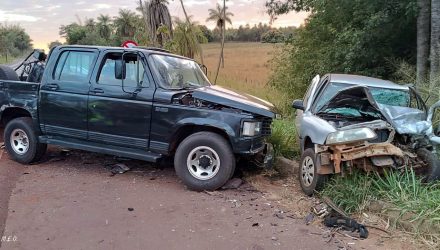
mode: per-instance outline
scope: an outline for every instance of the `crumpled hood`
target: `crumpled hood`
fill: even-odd
[[[377,103],[367,87],[359,86],[343,89],[326,103],[321,110],[346,107],[355,108],[380,112],[383,117],[383,120],[389,123],[393,126],[397,133],[401,134],[416,135],[427,135],[432,141],[437,140],[440,144],[440,139],[433,134],[432,121],[433,108],[440,107],[440,101],[431,108],[427,119],[425,112],[409,107],[394,106],[381,104]]]
[[[221,87],[217,86],[211,86],[195,89],[192,94],[193,97],[206,101],[223,105],[229,107],[238,109],[252,113],[272,118],[275,118],[275,111],[274,106],[270,103],[264,100],[254,96],[247,94],[238,92]]]

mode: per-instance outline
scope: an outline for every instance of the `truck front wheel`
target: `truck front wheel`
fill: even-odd
[[[38,134],[35,129],[33,123],[32,118],[26,117],[20,117],[22,118],[17,118],[9,122],[6,126],[4,133],[5,147],[8,153],[12,159],[18,162],[23,164],[27,164],[35,162],[41,159],[45,152],[46,152],[47,146],[46,144],[42,144],[38,142]]]
[[[215,190],[221,187],[230,179],[231,175],[235,170],[236,161],[230,145],[223,137],[215,133],[209,132],[201,132],[188,136],[178,147],[175,156],[174,162],[176,173],[189,188],[196,191],[211,190]]]

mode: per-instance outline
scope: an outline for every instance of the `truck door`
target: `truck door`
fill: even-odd
[[[98,55],[98,51],[93,49],[71,48],[66,48],[61,50],[58,58],[53,66],[48,65],[52,71],[46,75],[40,89],[40,104],[39,111],[41,126],[43,130],[48,135],[81,139],[87,139],[87,109],[88,95],[90,84],[89,80]]]
[[[126,52],[119,50],[110,50],[100,56],[101,64],[92,78],[92,84],[89,95],[88,116],[89,140],[100,143],[104,143],[114,145],[148,150],[152,104],[155,87],[147,64],[142,55],[135,52]],[[124,67],[123,74],[120,70]]]

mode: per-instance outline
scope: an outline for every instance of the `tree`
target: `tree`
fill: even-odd
[[[417,28],[417,67],[416,65],[417,71],[417,85],[420,85],[426,82],[428,75],[429,64],[430,42],[430,22],[431,18],[430,9],[430,0],[417,0],[418,7]]]
[[[168,4],[168,0],[151,0],[146,2],[143,4],[139,4],[141,5],[137,8],[141,8],[142,13],[144,14],[147,19],[148,30],[150,33],[150,39],[153,44],[159,44],[162,48],[166,41],[172,39],[173,33],[172,24],[172,20],[167,6]],[[162,26],[166,27],[169,32],[168,34],[164,32],[159,33],[158,29]]]
[[[223,7],[222,7],[218,4],[216,5],[216,9],[209,9],[209,15],[206,21],[212,21],[216,22],[216,27],[221,30],[221,50],[218,68],[216,73],[215,82],[217,81],[220,66],[221,62],[224,68],[224,53],[225,35],[226,23],[228,23],[232,24],[231,18],[234,14],[230,12],[227,12],[226,0],[223,0]]]
[[[136,29],[136,21],[137,17],[135,13],[129,10],[125,9],[120,9],[119,11],[119,15],[114,18],[114,25],[116,28],[116,32],[120,37],[124,38],[128,38],[132,39],[134,37]]]
[[[98,18],[97,17],[98,24],[97,22],[98,31],[101,37],[105,39],[109,39],[111,35],[112,28],[111,27],[111,20],[110,16],[106,15],[100,14]]]
[[[430,76],[431,86],[436,85],[440,80],[440,0],[432,0],[431,5],[431,37],[430,60]]]
[[[14,25],[0,24],[0,54],[5,56],[5,57],[7,63],[10,56],[16,57],[21,55],[28,50],[32,48],[31,40],[29,36],[22,27],[18,25]]]
[[[280,31],[276,29],[275,29],[267,32],[262,35],[261,40],[264,43],[279,43],[284,42],[285,38],[283,33]]]
[[[206,25],[198,25],[198,27],[204,35],[206,38],[208,42],[210,42],[214,41],[214,39],[213,32],[209,29],[208,28]]]
[[[392,0],[384,1],[380,0],[360,1],[336,0],[322,0],[298,1],[288,0],[283,2],[291,5],[276,5],[285,7],[269,10],[273,13],[281,13],[286,10],[295,10],[300,7],[304,10],[309,9],[311,13],[304,26],[295,31],[295,38],[289,42],[274,61],[271,83],[272,85],[289,94],[291,98],[301,98],[314,75],[332,72],[358,74],[388,79],[395,77],[396,69],[392,67],[390,61],[405,61],[412,65],[416,65],[417,32],[416,28],[417,6],[415,0]]]
[[[183,21],[177,18],[175,19],[174,24],[174,34],[172,42],[170,47],[172,51],[185,57],[194,58],[197,54],[201,55],[201,48],[200,43],[206,43],[207,39],[206,38],[198,27],[196,22],[192,22],[189,17],[190,22]]]
[[[54,41],[48,44],[48,46],[49,50],[55,47],[62,45],[63,44],[59,41],[57,40],[55,41]]]

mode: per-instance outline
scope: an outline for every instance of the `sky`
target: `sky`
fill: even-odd
[[[20,24],[28,33],[31,37],[35,48],[40,48],[47,49],[47,44],[56,40],[64,41],[59,35],[59,26],[77,22],[79,17],[82,21],[86,18],[95,18],[101,14],[107,14],[111,16],[116,16],[120,8],[126,8],[134,11],[139,0],[76,0],[1,0],[0,9],[0,23]],[[269,16],[265,13],[264,0],[228,0],[227,4],[229,11],[234,13],[232,20],[234,27],[248,24],[269,23]],[[215,23],[206,23],[206,19],[208,15],[208,9],[214,8],[217,2],[223,2],[218,0],[183,0],[189,16],[190,15],[201,24],[205,24],[210,28],[214,27]],[[303,12],[297,13],[292,12],[286,15],[280,16],[273,25],[274,27],[298,26],[303,23],[308,14]],[[172,16],[183,18],[183,12],[181,8],[179,0],[169,0],[169,10]]]

